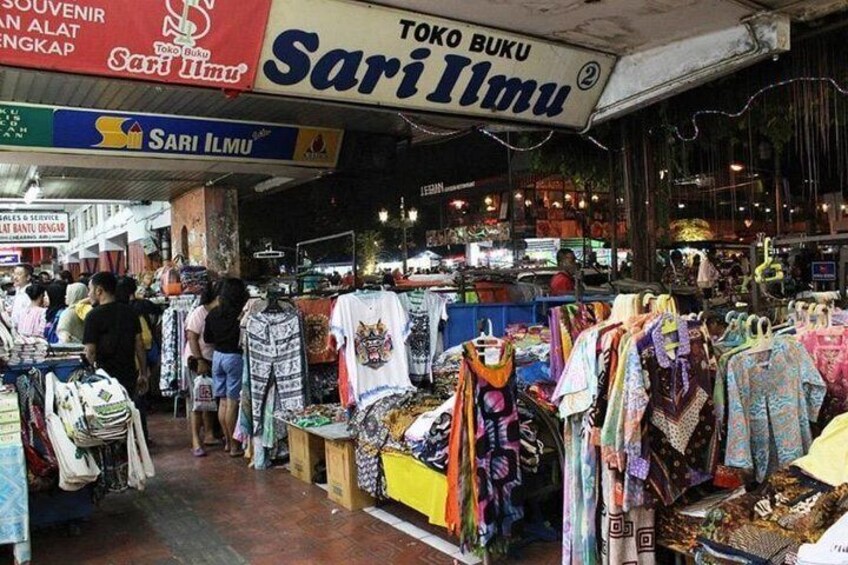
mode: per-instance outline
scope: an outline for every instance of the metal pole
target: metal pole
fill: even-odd
[[[400,202],[400,221],[402,232],[402,248],[403,258],[402,269],[404,276],[407,272],[408,255],[407,236],[407,222],[405,210],[405,202],[404,197],[401,197]]]

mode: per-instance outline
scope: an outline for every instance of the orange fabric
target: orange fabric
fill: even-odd
[[[482,282],[475,283],[474,289],[477,294],[480,303],[506,303],[510,302],[509,292],[506,285],[500,283]]]
[[[344,353],[344,349],[343,348],[338,351],[339,364],[338,379],[340,402],[343,407],[347,407],[351,405],[350,398],[350,394],[348,374]]]
[[[462,422],[465,412],[466,396],[465,392],[468,376],[468,370],[464,361],[461,364],[458,380],[456,400],[452,415],[452,422],[450,431],[447,473],[448,493],[446,501],[445,520],[447,529],[451,534],[458,535],[461,529],[460,491],[460,478],[462,434]]]

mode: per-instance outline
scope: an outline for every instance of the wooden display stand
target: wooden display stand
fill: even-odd
[[[353,441],[347,430],[346,424],[334,424],[312,428],[302,428],[289,424],[288,429],[291,474],[302,481],[309,483],[314,482],[316,466],[322,460],[326,463],[328,483],[328,497],[345,508],[353,511],[374,505],[374,499],[358,488]]]

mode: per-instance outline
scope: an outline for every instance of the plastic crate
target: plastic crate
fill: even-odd
[[[535,303],[479,304],[447,304],[448,319],[444,333],[444,345],[446,349],[478,337],[480,333],[478,322],[491,319],[494,336],[502,337],[507,326],[514,323],[533,324]]]

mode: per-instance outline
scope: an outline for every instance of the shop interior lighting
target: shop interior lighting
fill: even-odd
[[[572,194],[568,193],[566,193],[565,196],[565,200],[567,201],[571,201],[573,198]]]
[[[745,211],[745,206],[739,206],[738,209],[738,211]]]
[[[380,223],[384,223],[388,222],[389,216],[389,214],[387,210],[383,209],[381,210],[380,210],[378,214]]]
[[[517,192],[516,192],[514,197],[516,200],[520,200],[523,199],[523,194],[519,191]]]
[[[772,211],[773,210],[769,207],[766,207],[765,210],[766,213],[771,213]]]
[[[752,205],[756,208],[760,208],[761,204],[758,202],[756,203],[755,203]]]
[[[525,207],[531,207],[533,204],[532,200],[529,199],[525,199],[524,203]]]
[[[823,203],[821,206],[822,211],[824,212],[828,212],[830,208],[830,205],[826,203]]]
[[[486,196],[484,199],[484,203],[488,206],[490,206],[493,204],[493,200],[491,196]]]
[[[554,201],[552,204],[553,207],[556,208],[562,208],[562,203],[561,203],[558,201]]]
[[[457,199],[450,202],[450,205],[454,207],[456,210],[460,210],[466,205],[465,201]]]
[[[753,224],[753,220],[750,218],[746,218],[744,221],[744,226],[745,224],[746,228],[750,228]]]
[[[487,206],[486,209],[487,212],[492,212],[498,209],[494,206],[490,205],[491,206]]]
[[[597,195],[592,195],[591,200],[594,202],[598,202],[599,200],[599,196]]]
[[[682,202],[679,202],[677,205],[678,208],[680,209],[684,209],[686,208],[686,204]]]
[[[734,172],[742,172],[745,168],[743,164],[741,163],[735,162],[730,164],[730,170]]]

